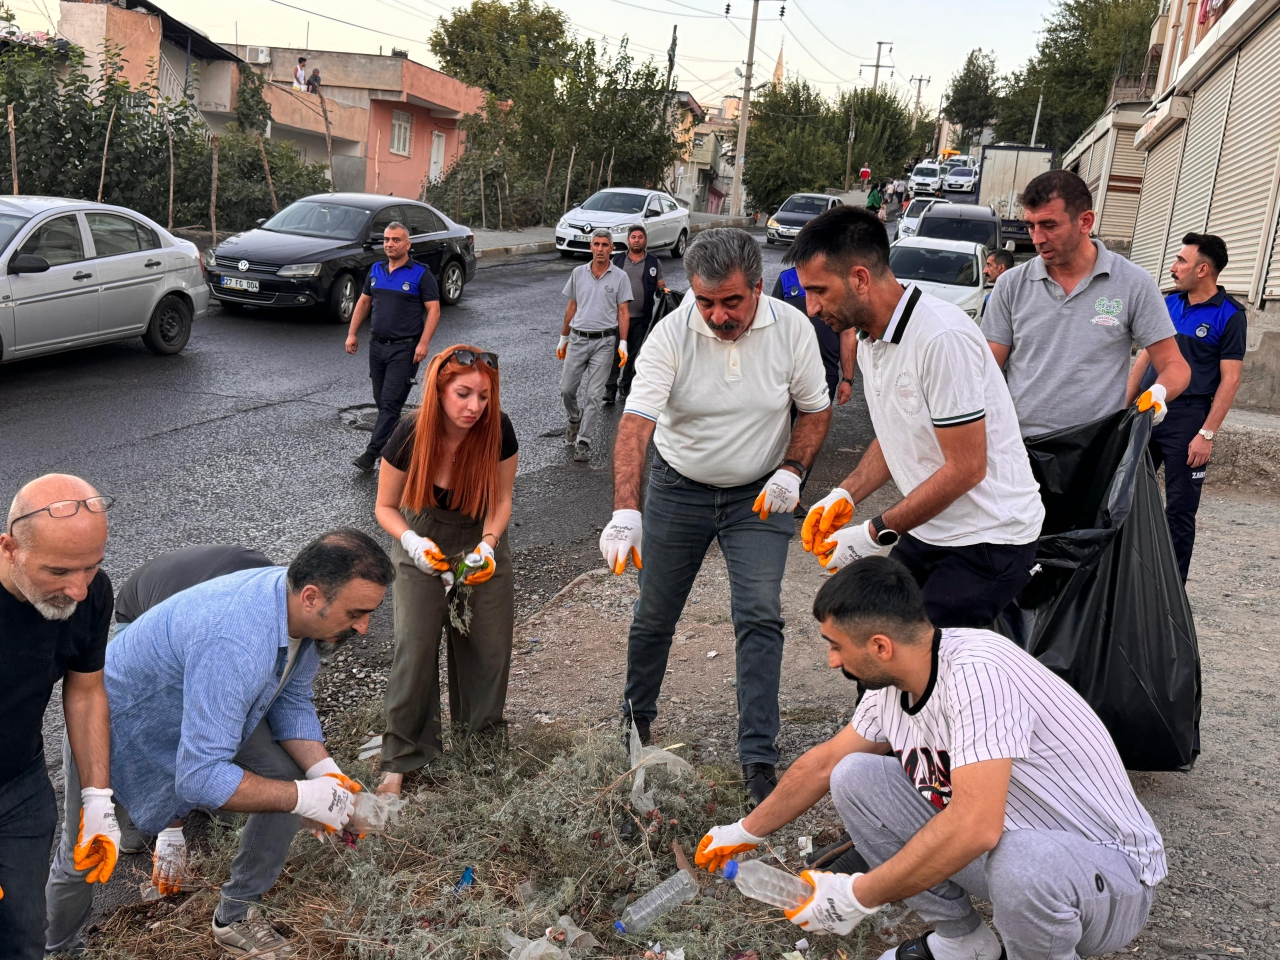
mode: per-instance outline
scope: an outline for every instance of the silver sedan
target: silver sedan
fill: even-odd
[[[0,198],[0,363],[138,336],[153,353],[164,355],[180,353],[189,339],[192,322],[206,315],[210,295],[194,244],[176,237],[145,216],[123,207],[58,198],[18,196]]]

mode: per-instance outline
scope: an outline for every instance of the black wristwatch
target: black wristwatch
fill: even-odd
[[[852,386],[854,380],[850,377],[842,377],[840,383],[846,383]]]
[[[801,478],[804,478],[806,474],[806,469],[804,465],[798,461],[793,459],[787,459],[780,465],[784,467],[789,467],[795,470]]]
[[[891,546],[899,540],[899,535],[894,531],[888,528],[883,519],[883,515],[878,515],[870,520],[876,542],[883,546]]]

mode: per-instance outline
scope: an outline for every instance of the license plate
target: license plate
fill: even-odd
[[[592,239],[592,235],[582,234],[575,234],[574,237],[575,241],[582,242],[590,243]]]
[[[240,290],[248,292],[259,292],[259,282],[255,280],[244,279],[224,276],[221,281],[221,285],[223,288]]]

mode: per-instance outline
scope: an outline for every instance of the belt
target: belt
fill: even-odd
[[[583,338],[593,340],[619,336],[619,328],[615,327],[607,330],[591,331],[584,331],[573,328],[572,332]]]
[[[387,338],[376,336],[371,336],[371,339],[375,342],[387,345],[394,345],[410,343],[416,343],[420,338],[416,336],[399,338]]]

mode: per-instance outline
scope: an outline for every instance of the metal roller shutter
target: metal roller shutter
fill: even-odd
[[[1106,189],[1106,201],[1099,230],[1101,236],[1127,238],[1133,234],[1146,154],[1132,146],[1134,131],[1128,128],[1117,128],[1117,136],[1112,148],[1113,154]]]
[[[1099,138],[1094,144],[1091,153],[1090,168],[1088,174],[1085,178],[1086,182],[1094,194],[1094,209],[1098,209],[1100,189],[1098,181],[1106,166],[1110,138],[1109,133]]]
[[[1230,99],[1237,60],[1233,55],[1209,77],[1195,92],[1190,116],[1188,120],[1183,159],[1179,173],[1168,237],[1157,274],[1157,282],[1161,282],[1175,254],[1181,247],[1181,239],[1187,232],[1203,232],[1206,225],[1209,203],[1214,187],[1228,103]]]
[[[1277,80],[1280,75],[1280,17],[1274,17],[1240,51],[1206,231],[1223,237],[1231,257],[1219,281],[1230,293],[1248,296],[1260,247],[1269,231],[1266,216],[1277,150],[1280,145],[1280,104],[1276,100]]]
[[[1161,282],[1159,272],[1166,239],[1176,177],[1187,125],[1183,123],[1147,153],[1131,249],[1131,258]]]
[[[1078,160],[1078,174],[1087,182],[1089,178],[1090,167],[1090,163],[1094,147],[1090,146]]]

